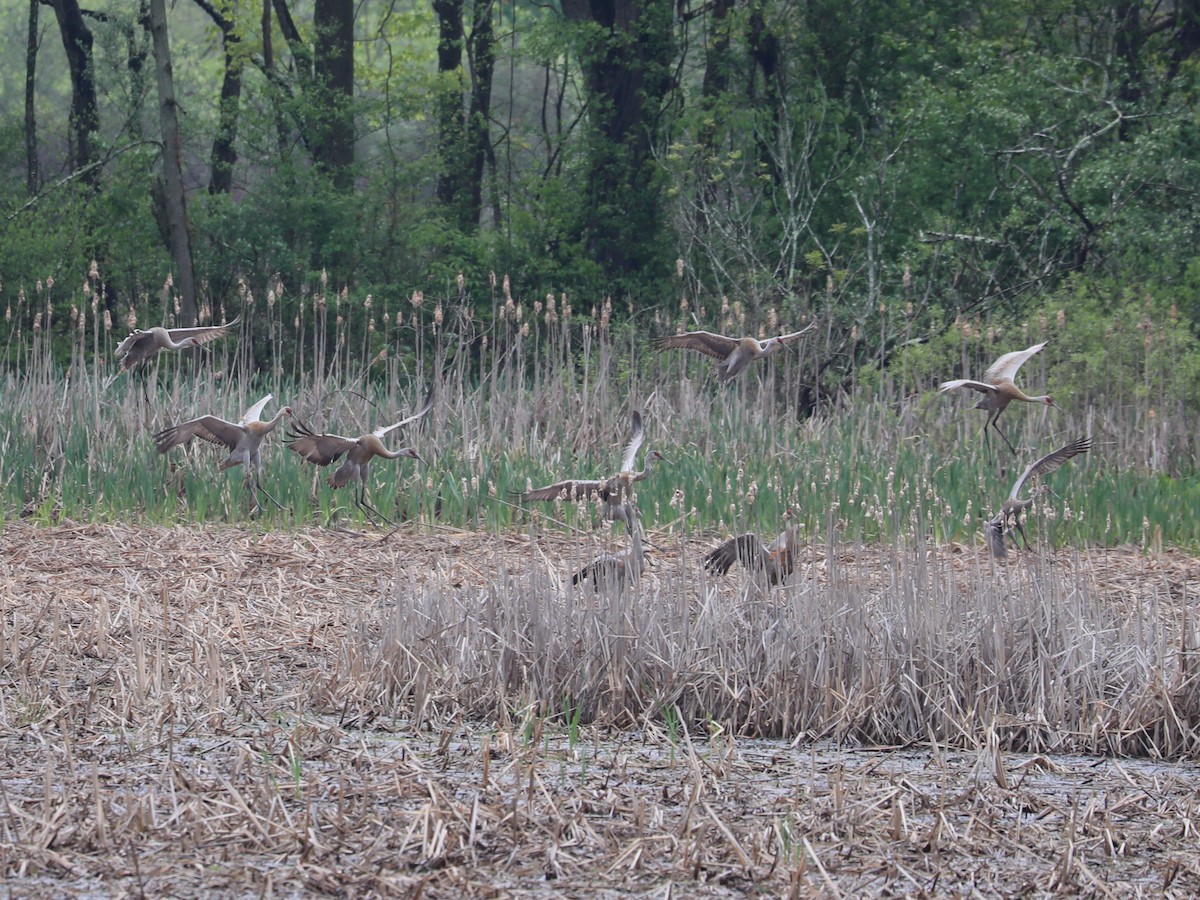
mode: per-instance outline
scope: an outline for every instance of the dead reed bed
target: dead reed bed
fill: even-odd
[[[1046,551],[997,569],[972,546],[873,548],[829,540],[809,545],[795,585],[766,592],[737,572],[715,584],[696,567],[708,539],[652,529],[651,567],[634,594],[616,597],[568,591],[570,571],[594,550],[623,536],[572,538],[541,531],[498,537],[453,530],[406,529],[396,533],[68,524],[47,528],[10,520],[0,535],[0,870],[13,896],[113,895],[610,896],[625,894],[860,896],[1053,893],[1189,896],[1199,891],[1192,616],[1200,563],[1176,552]]]

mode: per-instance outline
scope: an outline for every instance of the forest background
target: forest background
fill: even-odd
[[[6,365],[19,365],[20,335],[43,329],[64,369],[83,319],[104,322],[106,348],[129,326],[219,321],[246,314],[256,365],[282,371],[320,364],[300,342],[307,309],[328,298],[339,310],[338,339],[370,359],[411,353],[445,302],[493,318],[505,297],[558,310],[580,330],[602,318],[635,342],[677,326],[771,331],[822,323],[786,403],[801,416],[903,372],[904,390],[927,390],[968,359],[959,349],[974,342],[980,362],[1048,337],[1062,348],[1054,389],[1078,405],[1123,403],[1156,445],[1136,462],[1175,476],[1195,472],[1200,400],[1197,103],[1200,2],[1068,2],[625,0],[379,2],[375,0],[0,0],[0,300],[9,329]]]

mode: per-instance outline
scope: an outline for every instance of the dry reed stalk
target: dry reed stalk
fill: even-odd
[[[585,549],[558,533],[493,538],[407,529],[387,542],[372,534],[77,525],[42,528],[9,521],[0,535],[0,615],[5,653],[0,699],[0,754],[4,760],[0,866],[37,896],[83,891],[231,893],[330,890],[437,896],[481,895],[487,882],[533,893],[649,892],[674,882],[694,893],[834,894],[1045,891],[1052,885],[1127,894],[1148,883],[1195,894],[1195,764],[1045,756],[1070,749],[1194,755],[1194,622],[1179,608],[1200,577],[1195,559],[1123,551],[1059,554],[996,570],[982,552],[833,543],[807,545],[794,585],[764,593],[742,579],[706,580],[696,564],[709,542],[651,533],[659,550],[635,598],[571,594],[562,579]],[[751,736],[775,733],[798,738],[795,746]],[[850,749],[856,742],[885,740],[891,749]],[[564,710],[564,696],[581,715],[574,731]]]

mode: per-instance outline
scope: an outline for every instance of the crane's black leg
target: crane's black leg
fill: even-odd
[[[1026,551],[1031,550],[1031,546],[1019,516],[1014,517],[1014,523],[1017,530],[1020,534],[1024,542]]]
[[[357,494],[356,500],[357,504],[372,520],[373,524],[379,525],[375,517],[395,527],[395,523],[372,506],[366,501],[365,484],[360,482],[360,488]]]
[[[989,424],[1000,436],[1014,454],[1018,453],[1015,447],[1003,432],[999,429],[998,424],[999,410],[997,413],[989,418]],[[985,435],[986,431],[987,426],[985,426]]]
[[[252,478],[253,487],[255,494],[256,507],[258,505],[257,498],[257,494],[261,494],[273,503],[278,509],[283,510],[285,509],[273,496],[262,487],[259,478],[257,471],[255,471]]]

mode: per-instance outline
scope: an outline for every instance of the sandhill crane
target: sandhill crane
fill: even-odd
[[[938,390],[942,393],[964,387],[980,392],[985,395],[973,408],[988,410],[989,416],[983,433],[986,444],[988,427],[993,428],[1015,454],[1016,449],[999,427],[996,421],[1012,400],[1056,406],[1050,396],[1028,396],[1013,382],[1017,371],[1028,359],[1046,346],[1046,341],[1020,351],[1012,351],[1001,356],[986,370],[981,381],[970,379],[957,379],[941,383]]]
[[[631,496],[633,484],[647,478],[655,461],[667,461],[657,449],[647,452],[641,471],[634,470],[637,454],[644,441],[644,428],[640,412],[634,409],[631,420],[632,434],[622,456],[621,471],[607,478],[590,480],[571,479],[563,480],[547,486],[526,491],[519,494],[521,499],[539,501],[599,499],[605,504],[607,517],[611,519],[622,518],[621,505]]]
[[[278,507],[283,508],[259,483],[260,457],[260,444],[276,428],[284,416],[294,416],[291,407],[286,405],[269,421],[261,421],[262,411],[273,396],[268,394],[244,412],[236,424],[214,416],[208,415],[166,428],[154,435],[157,452],[164,454],[175,447],[189,443],[194,437],[227,447],[231,453],[218,468],[224,470],[239,465],[246,466],[246,480],[252,483],[255,494],[255,507],[258,507],[257,494],[261,493]]]
[[[375,456],[392,460],[402,458],[422,460],[413,448],[407,447],[391,452],[381,442],[386,435],[425,416],[433,406],[433,391],[432,387],[421,409],[403,420],[355,438],[344,437],[332,434],[317,434],[297,418],[294,423],[293,432],[286,440],[289,448],[317,466],[327,466],[335,462],[345,454],[346,460],[328,477],[328,484],[335,489],[352,482],[356,483],[355,502],[369,518],[378,517],[391,524],[395,524],[366,501],[366,479],[369,463]]]
[[[681,349],[695,350],[718,360],[717,373],[721,382],[726,383],[743,371],[755,360],[771,355],[815,328],[816,321],[802,330],[762,340],[752,337],[732,338],[705,331],[688,332],[653,339],[652,344],[656,350]]]
[[[739,562],[750,571],[765,576],[771,585],[778,585],[793,573],[799,546],[800,526],[789,526],[768,545],[764,545],[756,533],[746,533],[726,541],[705,556],[704,563],[707,570],[716,575],[725,575],[735,562]],[[785,517],[791,518],[791,511]]]
[[[638,581],[644,569],[645,562],[643,541],[635,504],[626,502],[619,507],[613,517],[625,520],[630,537],[630,546],[612,554],[604,553],[572,576],[572,585],[579,585],[586,580],[591,582],[593,590],[600,591],[605,588],[619,592]]]
[[[122,369],[128,371],[150,360],[162,350],[180,350],[188,347],[199,346],[228,334],[240,322],[240,317],[223,325],[168,329],[161,327],[135,330],[120,342],[115,351],[115,357],[121,361]]]
[[[1044,476],[1054,471],[1070,459],[1091,449],[1092,441],[1090,436],[1076,440],[1042,457],[1029,465],[1015,482],[999,513],[984,525],[985,538],[990,550],[995,557],[1003,559],[1007,555],[1004,536],[1010,528],[1010,523],[1016,527],[1028,550],[1030,545],[1021,521],[1021,515],[1033,504],[1034,496],[1020,500],[1020,494],[1027,481]]]

